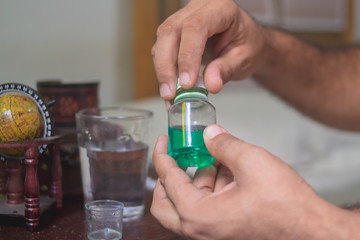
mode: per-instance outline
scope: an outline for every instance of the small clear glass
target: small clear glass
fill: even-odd
[[[111,200],[97,200],[85,204],[85,210],[87,226],[87,233],[88,239],[93,240],[117,240],[122,238],[122,225],[124,204],[122,202]]]

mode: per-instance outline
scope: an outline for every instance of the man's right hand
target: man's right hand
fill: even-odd
[[[164,227],[190,239],[319,239],[360,239],[355,237],[358,232],[359,216],[353,212],[341,209],[321,199],[305,181],[297,173],[281,160],[264,149],[247,143],[236,138],[218,125],[209,125],[204,132],[204,141],[210,153],[218,162],[213,166],[199,169],[192,180],[178,165],[174,159],[169,156],[167,150],[168,140],[166,136],[159,137],[153,155],[153,160],[159,179],[154,190],[151,212]]]
[[[240,8],[231,0],[199,0],[192,1],[186,6],[171,16],[163,23],[159,27],[157,31],[157,39],[152,49],[153,60],[160,87],[160,94],[163,99],[169,101],[175,97],[177,75],[179,74],[181,87],[190,88],[196,83],[202,61],[207,64],[204,71],[204,79],[207,90],[212,93],[218,93],[222,88],[223,84],[231,79],[243,79],[253,74],[258,67],[260,62],[262,49],[264,45],[264,28],[256,23]]]

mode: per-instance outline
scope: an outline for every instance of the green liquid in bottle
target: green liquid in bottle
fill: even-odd
[[[178,126],[174,127],[168,127],[169,140],[169,144],[168,151],[170,156],[173,157],[181,168],[192,167],[201,167],[210,166],[215,159],[211,156],[206,147],[204,141],[203,136],[203,132],[206,126],[191,126],[191,131],[182,128],[182,126]]]

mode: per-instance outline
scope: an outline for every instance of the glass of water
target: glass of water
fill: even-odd
[[[87,227],[87,233],[88,239],[93,240],[117,240],[122,238],[122,225],[123,211],[124,205],[122,202],[111,200],[98,200],[85,203],[85,208]]]
[[[144,214],[145,192],[145,182],[148,170],[148,150],[150,142],[150,134],[152,121],[152,112],[145,110],[130,108],[124,108],[111,107],[107,108],[93,108],[80,110],[76,115],[76,123],[81,166],[81,170],[83,189],[85,202],[108,199],[124,202],[124,221],[140,218]]]

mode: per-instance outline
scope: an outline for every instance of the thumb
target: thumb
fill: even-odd
[[[227,52],[222,54],[206,65],[203,73],[204,77],[205,85],[207,90],[212,93],[217,93],[221,90],[223,85],[233,79],[240,80],[245,79],[251,76],[254,72],[257,65],[257,61],[249,49],[245,47],[238,47]]]
[[[241,170],[248,167],[243,165],[247,163],[252,154],[248,154],[256,147],[247,143],[233,136],[220,126],[216,124],[212,124],[207,127],[204,131],[204,140],[207,148],[211,155],[218,161],[222,164],[226,166],[232,172],[235,177],[243,171]]]

